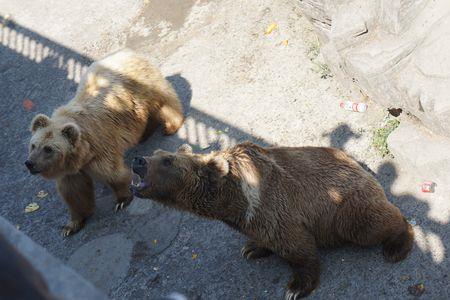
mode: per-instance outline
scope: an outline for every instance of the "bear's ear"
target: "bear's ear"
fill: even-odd
[[[178,153],[191,154],[193,153],[192,147],[191,146],[187,144],[184,144],[180,146],[177,151]]]
[[[33,134],[37,129],[41,128],[44,128],[50,125],[50,120],[46,115],[42,114],[39,114],[35,116],[31,123],[30,130]]]
[[[220,156],[214,156],[210,158],[207,163],[207,166],[211,168],[218,173],[220,177],[225,176],[229,173],[229,164],[227,160],[224,157]]]
[[[68,140],[71,145],[75,145],[77,142],[80,136],[80,131],[79,126],[73,123],[68,123],[64,125],[61,131],[62,135]]]

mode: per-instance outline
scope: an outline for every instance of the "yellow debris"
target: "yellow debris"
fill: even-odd
[[[272,31],[278,28],[278,25],[275,23],[273,22],[266,28],[265,33],[266,35],[270,34]]]
[[[38,204],[34,202],[33,202],[29,204],[28,204],[25,209],[25,213],[31,213],[36,211],[40,208]]]

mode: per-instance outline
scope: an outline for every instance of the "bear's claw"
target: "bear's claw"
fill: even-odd
[[[76,223],[72,222],[67,225],[63,226],[62,229],[61,233],[63,237],[67,237],[76,233],[83,227],[83,224],[81,223]]]
[[[117,203],[115,207],[115,211],[118,212],[119,210],[123,210],[128,204],[124,202],[120,202],[122,203]]]
[[[246,259],[256,259],[266,257],[271,255],[272,251],[263,247],[260,247],[253,242],[252,241],[248,241],[246,245],[241,249],[241,255]]]

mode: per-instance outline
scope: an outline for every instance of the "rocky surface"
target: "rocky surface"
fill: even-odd
[[[435,133],[450,138],[450,100],[447,95],[450,81],[450,2],[443,0],[432,1],[418,0],[397,0],[391,1],[379,0],[375,1],[355,0],[338,1],[328,0],[303,0],[298,3],[319,34],[323,47],[323,53],[332,68],[348,86],[358,87],[373,100],[386,107],[401,107],[421,120],[428,129]]]

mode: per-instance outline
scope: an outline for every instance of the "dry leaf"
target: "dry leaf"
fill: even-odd
[[[274,30],[278,28],[278,25],[276,23],[272,22],[266,29],[265,34],[267,35],[269,34]]]
[[[48,196],[48,193],[43,190],[40,190],[37,194],[36,196],[39,198],[44,198]]]
[[[285,41],[284,39],[281,43],[282,45],[287,46],[288,46],[289,42],[287,39]]]
[[[33,101],[29,99],[25,99],[23,102],[23,107],[26,109],[24,110],[30,111],[35,105]]]
[[[25,213],[31,213],[36,211],[40,208],[38,204],[34,202],[33,202],[29,204],[28,204],[25,209]]]
[[[192,260],[193,260],[197,259],[198,255],[195,253],[193,253],[192,256]]]

